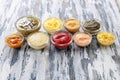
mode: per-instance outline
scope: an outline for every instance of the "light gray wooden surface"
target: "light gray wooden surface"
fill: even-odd
[[[120,0],[0,0],[0,80],[120,80]],[[116,37],[116,40],[114,44],[108,47],[104,47],[98,44],[98,43],[95,36],[93,36],[93,40],[90,46],[83,48],[76,46],[74,42],[68,48],[64,50],[59,50],[57,49],[52,45],[50,43],[49,47],[46,48],[40,51],[41,50],[35,50],[29,47],[25,41],[25,44],[19,49],[12,49],[5,45],[5,37],[10,34],[13,33],[17,32],[15,27],[14,25],[15,21],[20,17],[28,15],[32,15],[38,17],[43,22],[46,18],[53,17],[57,17],[63,20],[63,21],[67,19],[68,18],[74,17],[78,19],[82,22],[83,22],[88,19],[95,18],[96,18],[102,21],[103,26],[102,30],[105,31],[110,31],[114,33]],[[42,29],[41,27],[40,31],[44,31],[43,27]],[[79,30],[82,31],[82,29]]]

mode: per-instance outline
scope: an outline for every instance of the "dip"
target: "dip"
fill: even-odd
[[[97,39],[99,43],[105,46],[108,46],[114,43],[115,39],[115,35],[109,32],[101,32],[97,35]]]
[[[101,23],[100,25],[99,21],[92,19],[93,20],[89,20],[84,23],[82,28],[84,31],[84,32],[92,34],[95,34],[99,32],[100,31]]]
[[[45,20],[43,24],[44,28],[48,33],[52,34],[56,32],[61,30],[62,28],[62,21],[60,19],[56,18],[49,18]]]
[[[18,31],[24,35],[25,36],[29,35],[30,33],[39,31],[40,27],[40,20],[38,18],[31,16],[26,16],[24,17],[23,17],[17,20],[16,24],[15,24]]]
[[[49,38],[47,34],[43,32],[37,32],[33,33],[29,35],[28,36],[27,41],[30,46],[31,47],[35,49],[41,49],[47,46],[49,41]]]
[[[70,33],[61,31],[62,32],[58,32],[52,35],[51,40],[51,41],[53,44],[54,45],[58,48],[61,49],[67,48],[71,43],[72,41],[72,35]]]
[[[14,48],[18,48],[22,46],[20,45],[22,45],[24,41],[24,37],[20,34],[12,34],[8,36],[7,35],[5,42],[6,40],[6,43],[9,47]]]
[[[80,27],[80,23],[79,20],[78,20],[74,18],[71,18],[67,19],[64,23],[64,27],[70,32],[74,32],[78,31]]]
[[[83,47],[88,46],[91,42],[92,38],[89,34],[77,32],[77,33],[74,34],[73,38],[75,43],[79,46]]]

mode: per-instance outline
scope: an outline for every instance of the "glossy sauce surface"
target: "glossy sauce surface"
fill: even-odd
[[[78,31],[80,27],[80,23],[79,20],[78,20],[74,18],[71,18],[67,19],[64,23],[65,28],[70,32],[74,32]]]
[[[79,32],[74,34],[74,38],[73,38],[75,42],[78,46],[84,47],[89,45],[90,44],[92,39],[91,36],[85,33],[81,33]]]
[[[100,22],[94,19],[90,19],[92,20],[85,21],[85,24],[84,22],[82,29],[83,27],[84,32],[92,34],[95,34],[99,32],[100,30],[101,25]]]
[[[31,34],[30,34],[27,39],[28,44],[33,48],[36,49],[41,49],[47,46],[48,42],[49,42],[49,38],[47,34],[43,32],[36,32]]]
[[[102,32],[97,35],[98,42],[102,44],[103,45],[108,46],[114,43],[115,39],[115,38],[114,34],[113,34],[109,32]]]
[[[39,23],[39,21],[35,18],[31,16],[26,16],[28,17],[24,17],[18,20],[17,25],[18,26],[23,29],[27,30],[31,30],[36,28]]]
[[[6,37],[6,43],[9,47],[13,48],[17,48],[21,47],[22,43],[23,45],[24,37],[22,35],[18,34],[12,34]]]
[[[43,24],[43,25],[45,29],[48,33],[56,33],[54,32],[58,31],[62,29],[62,21],[58,18],[49,18],[45,20]]]
[[[31,16],[26,16],[24,17],[23,17],[17,20],[16,24],[15,24],[18,31],[24,35],[26,36],[30,34],[31,33],[39,31],[40,27],[40,20],[38,18]]]
[[[55,34],[50,38],[52,38],[52,42],[56,47],[61,48],[65,48],[70,45],[70,43],[72,39],[71,34],[70,34],[66,32],[59,32]]]

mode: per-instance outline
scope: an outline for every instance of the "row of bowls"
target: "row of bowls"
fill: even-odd
[[[79,29],[81,25],[80,21],[74,18],[70,18],[64,21],[64,24],[63,24],[61,19],[57,18],[47,18],[43,23],[43,28],[50,34],[54,34],[54,33],[62,30],[63,29],[63,25],[64,26],[66,30],[72,33],[74,33],[78,31],[79,31]],[[31,16],[24,16],[26,17],[22,17],[17,20],[15,24],[16,27],[18,31],[24,35],[25,36],[29,35],[29,34],[34,32],[39,31],[39,30],[41,27],[41,22],[38,18]],[[101,28],[101,22],[99,20],[95,19],[90,19],[92,20],[87,20],[84,24],[83,22],[82,28],[84,31],[84,32],[92,34],[95,34],[99,32]]]
[[[101,26],[100,21],[93,19],[87,21],[83,24],[82,29],[85,31],[83,32],[79,32],[80,24],[79,20],[75,19],[76,18],[71,18],[67,19],[64,23],[64,26],[68,32],[65,31],[62,31],[63,26],[62,21],[58,18],[48,18],[43,22],[43,26],[46,31],[51,35],[50,40],[54,46],[55,45],[58,48],[63,49],[68,47],[72,42],[74,40],[75,43],[79,46],[83,47],[87,46],[91,43],[92,39],[92,34],[97,34],[98,32],[97,38],[98,42],[103,45],[107,46],[113,44],[115,40],[115,37],[112,33],[108,32],[100,32]],[[47,33],[43,32],[39,32],[39,30],[41,27],[41,23],[39,19],[35,17],[31,16],[26,16],[18,19],[15,24],[16,25],[16,29],[22,34],[12,34],[7,37],[6,40],[7,45],[11,47],[12,48],[18,48],[23,44],[24,40],[24,36],[27,37],[27,41],[30,46],[35,49],[41,49],[45,47],[49,44],[49,35]],[[72,36],[72,35],[71,33],[76,33]],[[101,33],[98,33],[99,32]]]

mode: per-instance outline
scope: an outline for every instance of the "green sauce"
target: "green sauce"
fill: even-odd
[[[30,30],[36,28],[39,22],[34,18],[32,17],[25,17],[19,21],[18,24],[19,27],[25,29],[26,30]]]
[[[24,35],[27,35],[33,32],[35,32],[39,30],[40,28],[40,20],[35,17],[31,16],[25,16],[27,17],[23,17],[19,19],[18,20],[16,23],[16,27],[18,31]]]
[[[90,21],[86,21],[83,26],[83,30],[88,33],[92,34],[96,33],[100,31],[100,23],[98,21],[94,20],[88,20]]]

